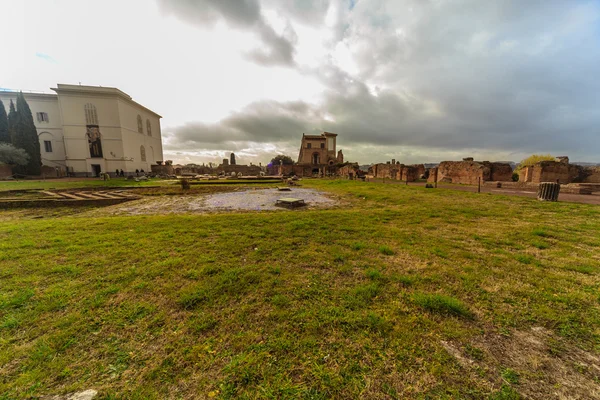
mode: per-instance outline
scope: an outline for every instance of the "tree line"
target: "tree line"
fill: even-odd
[[[8,115],[1,99],[0,102],[0,162],[16,166],[15,172],[27,175],[40,175],[42,166],[40,145],[38,136],[31,110],[22,93],[18,92],[16,100],[16,107],[11,98]]]

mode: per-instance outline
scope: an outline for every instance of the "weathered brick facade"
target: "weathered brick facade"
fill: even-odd
[[[350,179],[351,180],[355,179],[360,176],[364,176],[364,172],[360,170],[358,163],[354,163],[350,164],[347,164],[339,168],[337,172],[338,176],[339,176]]]
[[[438,167],[430,170],[428,182],[435,182],[437,177],[437,182],[441,182],[476,185],[478,182],[493,181],[512,181],[512,167],[506,163],[495,163],[486,161],[480,162],[470,159],[466,159],[462,161],[445,161],[440,163]]]
[[[519,182],[539,183],[544,182],[557,182],[562,184],[575,183],[600,183],[600,167],[586,167],[573,164],[569,164],[569,157],[560,157],[560,161],[542,161],[530,166],[522,168],[519,172]]]
[[[369,174],[375,178],[398,180],[411,182],[420,179],[425,173],[425,168],[423,164],[407,165],[401,164],[392,159],[392,162],[375,164],[369,168]]]

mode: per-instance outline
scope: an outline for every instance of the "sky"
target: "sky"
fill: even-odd
[[[140,103],[162,115],[163,157],[180,164],[218,162],[234,151],[239,164],[266,163],[277,154],[287,154],[296,160],[302,133],[311,134],[327,131],[339,134],[337,143],[347,160],[367,164],[395,159],[406,164],[460,159],[464,157],[494,161],[518,161],[533,153],[566,155],[575,161],[600,162],[600,0],[497,0],[77,0],[0,0],[3,19],[3,36],[0,66],[0,88],[45,91],[59,83],[111,86],[123,90]]]

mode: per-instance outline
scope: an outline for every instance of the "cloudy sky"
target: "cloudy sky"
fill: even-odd
[[[240,163],[265,162],[280,152],[296,158],[302,133],[335,132],[347,159],[363,163],[380,162],[394,158],[404,163],[441,161],[473,156],[477,159],[518,161],[533,152],[570,156],[571,160],[600,162],[600,1],[552,0],[105,0],[0,0],[3,20],[2,60],[0,64],[0,88],[47,91],[57,83],[77,83],[117,87],[131,95],[135,100],[161,114],[165,158],[181,163],[218,161],[234,150]]]

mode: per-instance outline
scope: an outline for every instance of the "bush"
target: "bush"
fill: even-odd
[[[15,147],[11,144],[5,143],[0,143],[0,164],[4,163],[5,164],[22,166],[27,164],[30,158],[26,151],[20,148]]]
[[[556,161],[555,157],[549,154],[542,155],[534,154],[522,160],[517,167],[515,171],[518,171],[523,168],[529,166],[533,165],[541,161]]]
[[[512,177],[512,181],[514,182],[518,182],[519,180],[519,176],[518,172],[513,172]]]
[[[181,179],[180,183],[182,188],[182,190],[189,190],[190,188],[190,184],[188,180],[186,179]]]

